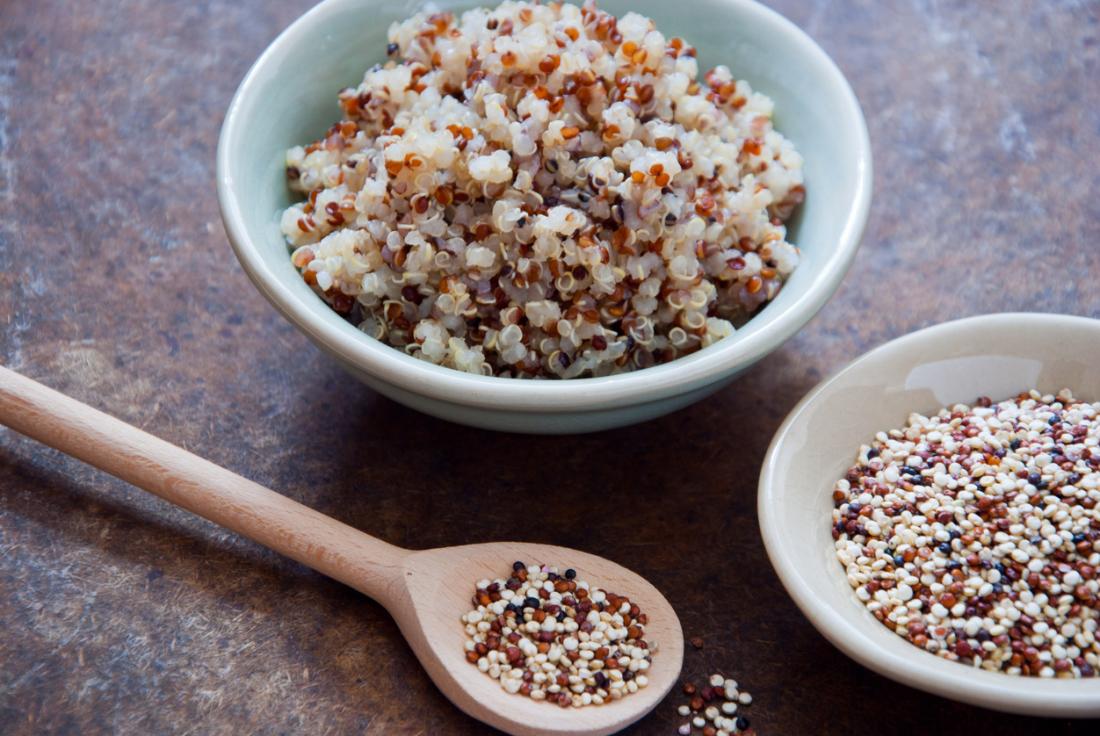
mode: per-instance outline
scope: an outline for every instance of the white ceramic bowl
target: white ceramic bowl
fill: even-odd
[[[268,47],[245,77],[228,110],[221,133],[217,157],[218,192],[225,228],[239,259],[255,285],[281,313],[358,378],[390,398],[424,412],[461,423],[502,430],[547,433],[590,431],[641,421],[678,409],[717,390],[794,334],[821,308],[838,286],[857,249],[867,217],[871,193],[871,153],[866,126],[852,90],[833,62],[808,36],[780,15],[750,0],[697,0],[687,3],[629,0],[605,0],[600,7],[620,16],[631,9],[652,16],[667,36],[682,35],[699,48],[701,69],[724,63],[776,102],[776,126],[795,143],[805,160],[807,197],[792,227],[791,240],[802,248],[803,261],[779,296],[735,335],[693,355],[662,366],[611,377],[565,381],[534,381],[475,376],[417,360],[366,336],[331,310],[307,287],[291,264],[279,226],[279,214],[290,202],[282,168],[286,148],[319,137],[338,117],[337,90],[360,82],[366,67],[384,59],[387,27],[419,10],[423,3],[374,0],[325,0],[292,24]],[[478,4],[467,0],[437,0],[432,6],[459,10]]]
[[[952,699],[999,710],[1043,716],[1100,717],[1100,678],[1073,681],[1018,677],[983,671],[941,658],[917,648],[883,626],[858,601],[835,554],[831,535],[832,487],[852,463],[858,448],[878,431],[903,426],[911,411],[932,412],[957,402],[970,403],[983,394],[997,400],[1033,388],[1052,393],[1068,387],[1081,399],[1100,400],[1100,320],[1045,314],[999,314],[949,322],[902,337],[873,350],[815,388],[793,410],[779,430],[767,454],[759,486],[758,513],[768,554],[784,586],[811,623],[845,654],[878,673],[908,685]]]

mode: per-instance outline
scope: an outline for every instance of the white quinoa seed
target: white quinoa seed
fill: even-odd
[[[856,463],[834,489],[833,535],[837,555],[859,600],[886,626],[915,645],[944,658],[1004,674],[1067,678],[1095,677],[1100,669],[1100,460],[1100,403],[1082,403],[1065,390],[1053,396],[1030,391],[996,404],[982,396],[974,406],[956,405],[929,417],[913,413],[904,428],[878,433],[872,443],[861,448]]]
[[[490,10],[416,15],[389,28],[389,60],[368,70],[361,84],[338,94],[343,117],[319,141],[289,149],[285,161],[290,189],[306,198],[283,211],[280,227],[292,250],[291,262],[325,301],[369,335],[423,360],[464,371],[501,376],[568,378],[624,372],[672,360],[723,339],[777,294],[800,260],[783,224],[804,197],[802,158],[772,124],[772,102],[720,65],[700,79],[694,49],[681,39],[666,39],[649,19],[632,12],[617,20],[591,4],[508,2]]]

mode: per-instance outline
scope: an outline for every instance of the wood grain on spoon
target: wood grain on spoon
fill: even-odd
[[[678,678],[683,654],[682,632],[674,611],[657,589],[628,569],[591,554],[556,546],[517,542],[488,543],[419,551],[407,550],[382,541],[0,366],[0,423],[103,470],[361,591],[387,608],[433,681],[456,706],[475,718],[513,734],[559,734],[596,736],[619,730],[645,715],[661,700]],[[465,633],[460,618],[469,608],[475,581],[507,575],[514,560],[573,568],[593,585],[630,597],[649,615],[645,638],[657,649],[648,673],[648,687],[601,706],[566,708],[506,693],[498,683],[465,661]]]

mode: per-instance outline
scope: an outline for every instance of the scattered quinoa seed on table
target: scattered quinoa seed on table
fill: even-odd
[[[468,639],[465,644],[467,661],[498,681],[506,692],[555,703],[562,707],[596,706],[636,692],[649,684],[646,673],[657,650],[644,639],[647,615],[626,597],[591,586],[568,568],[561,575],[556,568],[515,562],[508,578],[478,581],[473,599],[475,608],[462,617]]]
[[[1100,666],[1100,573],[1100,405],[1077,401],[1067,389],[1053,396],[1033,391],[996,403],[982,396],[974,406],[956,405],[929,417],[912,413],[905,428],[879,433],[834,488],[833,536],[837,555],[859,600],[886,626],[915,645],[941,657],[1008,675],[1068,678],[1094,678]]]
[[[683,682],[682,691],[689,701],[677,709],[678,715],[691,718],[677,728],[677,733],[684,736],[699,732],[704,736],[730,736],[734,734],[745,736],[756,736],[749,720],[741,711],[753,701],[749,693],[740,689],[738,682],[719,673],[714,673],[701,686],[689,681]]]
[[[773,102],[720,65],[700,77],[695,49],[680,38],[667,39],[650,20],[632,11],[619,19],[586,4],[505,2],[494,9],[417,15],[389,28],[388,60],[368,70],[361,84],[338,94],[342,117],[321,139],[286,152],[288,186],[303,199],[282,212],[281,228],[303,279],[333,308],[374,338],[423,360],[463,371],[509,377],[574,378],[640,369],[693,353],[727,336],[778,293],[800,260],[784,224],[804,197],[802,158],[772,124]]]

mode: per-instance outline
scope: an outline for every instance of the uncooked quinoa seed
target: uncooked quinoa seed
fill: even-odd
[[[677,732],[680,736],[700,733],[704,736],[731,736],[736,733],[745,736],[755,736],[756,731],[742,711],[752,703],[752,696],[740,688],[737,681],[716,672],[701,686],[691,682],[683,682],[682,691],[688,702],[678,707],[677,711],[680,716],[691,718],[678,727]]]
[[[568,569],[559,575],[557,568],[515,562],[509,578],[478,581],[473,599],[475,608],[462,617],[468,639],[465,644],[467,661],[498,681],[505,691],[570,707],[597,705],[634,693],[648,685],[647,670],[656,651],[644,638],[647,615],[626,597],[596,588],[577,578],[575,570]]]
[[[588,2],[583,7],[560,3],[504,2],[495,9],[418,15],[389,29],[388,60],[368,70],[361,84],[338,94],[342,118],[318,141],[288,150],[285,163],[289,186],[306,199],[285,209],[281,222],[294,266],[329,305],[370,335],[417,358],[465,371],[499,376],[572,378],[635,370],[690,354],[730,334],[779,291],[800,260],[783,224],[804,197],[802,158],[772,126],[772,101],[720,66],[699,77],[695,49],[679,38],[666,39],[650,20],[634,12],[617,19]]]
[[[834,489],[833,535],[838,556],[859,599],[885,625],[915,645],[944,658],[1011,675],[1068,678],[1095,677],[1100,666],[1100,573],[1100,404],[1080,403],[1065,389],[1055,396],[1032,391],[996,404],[984,396],[972,407],[958,404],[931,417],[912,414],[905,428],[877,434],[872,444],[861,448],[857,462]]]

